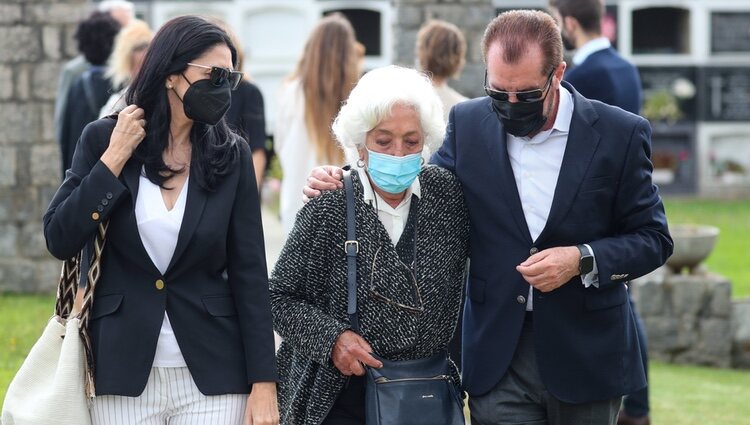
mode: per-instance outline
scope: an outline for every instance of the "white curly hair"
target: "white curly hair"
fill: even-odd
[[[333,133],[345,153],[347,162],[354,164],[359,157],[358,150],[365,147],[366,135],[391,113],[394,106],[398,104],[414,108],[418,113],[424,138],[424,148],[421,156],[428,160],[430,153],[438,149],[442,143],[445,131],[445,125],[442,103],[435,91],[428,76],[414,69],[391,65],[371,70],[362,77],[351,92],[349,97],[340,110],[332,126]]]

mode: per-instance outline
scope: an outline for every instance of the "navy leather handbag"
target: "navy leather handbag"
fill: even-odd
[[[451,377],[447,351],[443,350],[430,357],[414,360],[392,361],[373,354],[384,366],[378,369],[367,368],[365,383],[365,397],[366,425],[464,425],[463,402]],[[353,184],[350,172],[345,170],[344,179],[347,201],[347,240],[345,244],[347,259],[348,303],[348,313],[353,330],[361,335],[358,321],[357,304],[356,258],[358,250],[355,221]]]

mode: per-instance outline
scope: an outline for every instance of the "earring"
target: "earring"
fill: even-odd
[[[356,164],[358,168],[365,168],[365,163],[362,158],[361,158],[357,160]]]
[[[173,88],[172,84],[167,84],[167,87],[168,89],[172,89]]]

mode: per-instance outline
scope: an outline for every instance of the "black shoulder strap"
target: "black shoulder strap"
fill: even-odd
[[[359,245],[356,239],[355,204],[353,182],[350,170],[345,170],[343,176],[346,198],[346,217],[347,239],[344,244],[344,248],[347,258],[347,277],[348,299],[348,306],[347,311],[352,329],[357,333],[361,333],[359,327],[357,307],[357,275],[356,271],[357,261],[357,255],[359,251]]]

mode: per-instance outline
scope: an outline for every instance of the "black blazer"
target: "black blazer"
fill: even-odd
[[[207,395],[249,392],[252,383],[277,380],[267,276],[259,202],[249,147],[243,140],[239,144],[239,160],[212,193],[201,189],[193,176],[189,179],[186,208],[174,255],[166,273],[161,274],[150,259],[139,236],[134,209],[141,165],[131,158],[117,179],[99,159],[107,146],[116,121],[105,117],[87,126],[76,149],[71,170],[55,195],[44,218],[44,231],[49,251],[59,259],[71,258],[91,239],[99,222],[110,220],[102,261],[101,278],[96,291],[90,326],[96,370],[96,394],[139,396],[145,387],[152,364],[161,325],[166,310],[182,353],[199,390]]]
[[[617,108],[584,98],[564,81],[563,86],[573,93],[574,110],[562,164],[546,226],[536,240],[531,240],[507,150],[506,133],[492,109],[490,99],[483,97],[458,104],[451,111],[444,143],[431,161],[454,172],[462,184],[471,222],[471,267],[464,313],[462,378],[470,395],[480,395],[492,389],[505,373],[515,352],[524,319],[529,285],[514,268],[537,250],[588,243],[594,251],[599,273],[599,287],[585,288],[578,276],[556,290],[546,293],[534,290],[534,344],[541,378],[550,393],[569,404],[609,399],[634,392],[646,384],[633,315],[625,283],[661,266],[673,250],[662,201],[651,179],[650,144],[651,128],[646,120]]]

